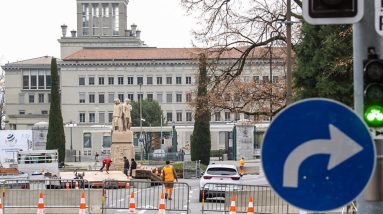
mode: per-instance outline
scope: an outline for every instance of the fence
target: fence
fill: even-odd
[[[234,196],[236,205],[237,213],[247,213],[247,209],[250,197],[251,196],[253,197],[254,209],[255,213],[271,213],[275,214],[284,213],[289,213],[289,209],[291,209],[288,204],[278,197],[272,189],[268,186],[239,185],[231,184],[226,184],[210,183],[204,185],[203,190],[199,196],[200,201],[202,201],[202,213],[211,212],[217,212],[221,213],[225,212],[229,212],[230,205],[232,196]]]
[[[64,180],[52,179],[50,180],[5,180],[0,183],[0,189],[2,197],[4,209],[13,214],[16,209],[20,213],[30,213],[30,209],[36,209],[39,201],[39,193],[42,192],[44,196],[44,202],[45,208],[54,208],[59,210],[63,209],[62,213],[69,212],[73,212],[73,208],[78,211],[80,205],[81,193],[85,191],[86,197],[86,202],[88,209],[101,209],[101,200],[102,190],[98,190],[98,193],[93,191],[91,197],[90,190],[91,187],[86,180]],[[76,182],[78,185],[78,189],[76,189]],[[90,199],[94,196],[94,200]],[[96,202],[100,199],[100,203]]]
[[[201,174],[200,165],[200,161],[184,161],[183,164],[183,178],[186,179],[195,178],[199,178]]]
[[[104,184],[104,193],[105,201],[103,205],[103,210],[110,209],[129,209],[130,196],[133,192],[136,196],[135,199],[136,209],[141,210],[159,210],[160,197],[161,193],[165,193],[164,182],[155,182],[135,181],[133,180],[128,182],[129,188],[117,188],[122,183],[126,183],[126,181],[106,181]],[[172,200],[166,200],[165,205],[167,211],[171,211],[184,212],[189,213],[189,192],[190,188],[188,184],[179,182],[175,182],[173,189]]]

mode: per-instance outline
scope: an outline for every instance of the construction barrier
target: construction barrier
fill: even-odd
[[[129,188],[119,188],[118,184],[125,181],[106,181],[104,184],[104,199],[103,208],[104,210],[117,209],[124,209],[128,210],[130,208],[131,194],[134,193],[135,197],[135,210],[159,210],[160,200],[161,194],[165,193],[165,188],[163,182],[159,182],[140,180],[130,180],[129,183]],[[187,183],[175,182],[173,189],[172,200],[165,200],[166,211],[175,211],[179,212],[190,213],[189,208],[189,194],[190,188]]]
[[[210,184],[205,184],[202,191],[200,193],[200,201],[202,201],[202,213],[212,212],[227,213],[248,213],[250,198],[252,199],[252,206],[251,210],[255,213],[265,213],[282,214],[291,213],[292,209],[289,205],[276,195],[274,191],[268,186],[240,185],[216,183],[212,183]],[[236,207],[234,212],[233,204]]]
[[[183,178],[186,179],[197,178],[201,177],[200,162],[201,161],[184,161],[183,164]]]
[[[102,193],[102,189],[96,189],[92,190],[92,194],[90,194],[90,186],[86,180],[61,180],[53,179],[51,180],[8,180],[0,182],[0,190],[2,193],[2,200],[5,213],[35,213],[38,207],[38,203],[41,191],[44,197],[44,209],[53,210],[59,210],[60,213],[73,213],[74,210],[79,211],[81,198],[81,193],[84,192],[88,196],[85,200],[87,207],[95,211],[92,213],[99,213],[95,210],[101,210]],[[79,189],[76,189],[76,181]],[[34,209],[34,212],[30,211]]]

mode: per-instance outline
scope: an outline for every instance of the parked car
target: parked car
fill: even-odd
[[[210,164],[207,168],[200,180],[200,189],[199,200],[201,203],[203,199],[219,197],[225,197],[225,191],[231,191],[235,190],[239,188],[238,186],[241,182],[241,177],[238,172],[236,166],[232,165],[224,164]]]
[[[165,158],[166,154],[166,153],[164,149],[158,149],[154,150],[153,154],[153,158]]]

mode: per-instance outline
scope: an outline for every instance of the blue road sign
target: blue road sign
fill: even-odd
[[[353,200],[363,191],[370,179],[375,167],[375,148],[370,134],[365,124],[350,108],[336,101],[317,98],[319,99],[307,99],[296,103],[285,109],[277,115],[270,125],[265,135],[262,147],[262,164],[267,179],[277,194],[292,205],[305,210],[316,211],[328,211],[344,206]]]

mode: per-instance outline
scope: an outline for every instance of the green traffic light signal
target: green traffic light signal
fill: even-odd
[[[383,124],[383,107],[381,106],[373,105],[375,106],[371,106],[365,110],[364,117],[365,120],[368,125],[372,127],[382,126]]]

